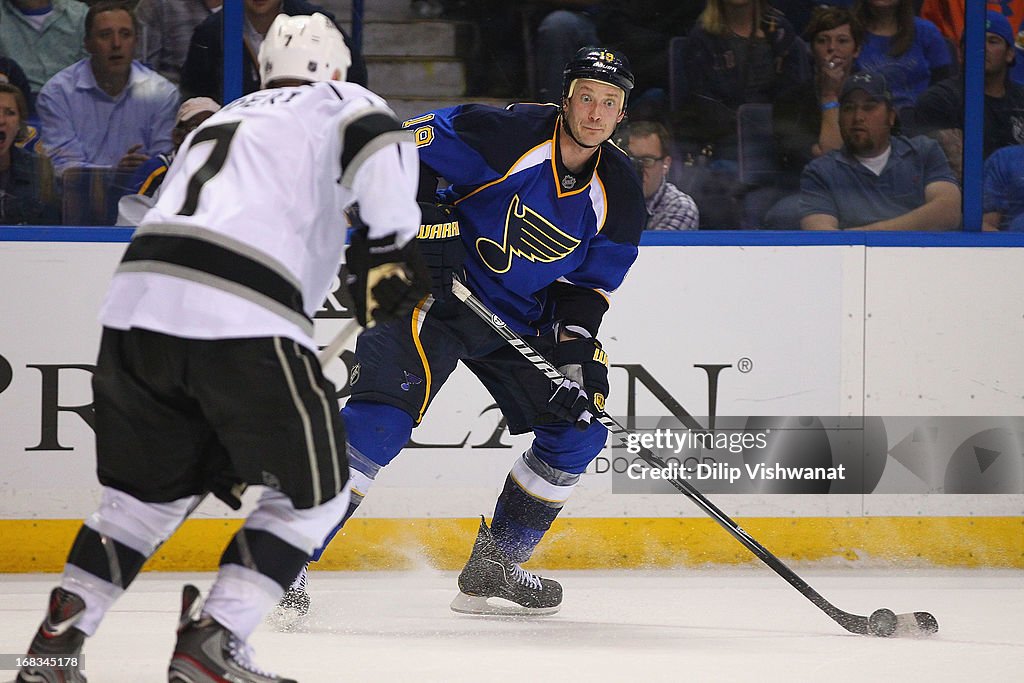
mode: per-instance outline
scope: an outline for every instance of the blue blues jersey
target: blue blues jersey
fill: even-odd
[[[557,144],[562,133],[559,108],[549,105],[517,104],[504,110],[474,103],[436,111],[407,121],[403,126],[413,130],[422,163],[451,184],[440,193],[440,201],[456,205],[467,255],[465,268],[469,286],[486,304],[520,334],[538,335],[550,330],[555,319],[566,319],[552,292],[564,286],[550,287],[557,282],[594,293],[600,312],[586,314],[587,328],[594,334],[612,293],[619,287],[638,254],[638,243],[647,218],[641,183],[626,154],[609,142],[603,144],[580,174],[569,173],[562,164]]]

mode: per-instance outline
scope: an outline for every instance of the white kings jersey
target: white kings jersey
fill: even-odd
[[[100,314],[101,324],[115,329],[141,328],[185,338],[212,339],[287,336],[314,350],[312,318],[329,291],[341,264],[348,222],[343,212],[355,201],[372,240],[396,233],[399,246],[416,236],[421,216],[415,200],[419,169],[417,152],[409,132],[403,131],[383,100],[355,83],[331,82],[259,91],[235,101],[212,116],[185,140],[167,174],[157,204],[145,215],[115,275]]]

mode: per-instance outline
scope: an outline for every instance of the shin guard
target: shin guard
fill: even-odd
[[[558,470],[539,460],[530,448],[513,465],[497,502],[491,526],[495,544],[514,562],[520,563],[527,560],[562,508],[581,475]]]

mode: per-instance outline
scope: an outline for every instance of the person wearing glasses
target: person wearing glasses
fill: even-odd
[[[661,123],[649,121],[638,121],[627,127],[620,139],[620,144],[632,158],[643,183],[643,192],[649,217],[646,230],[694,230],[699,228],[699,210],[693,199],[668,181],[667,177],[673,158],[669,155],[670,145],[670,133]]]

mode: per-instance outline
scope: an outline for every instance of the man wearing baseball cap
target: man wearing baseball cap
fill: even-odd
[[[984,127],[983,132],[984,157],[987,158],[998,149],[1009,145],[1024,144],[1024,86],[1012,81],[1009,73],[1016,60],[1015,37],[1009,21],[1000,12],[989,10],[986,18]],[[937,138],[942,146],[951,165],[959,176],[962,157],[962,133],[964,126],[964,86],[961,77],[944,80],[934,85],[920,96],[915,112],[915,131]]]
[[[860,72],[847,79],[841,92],[839,125],[844,146],[810,162],[802,173],[800,203],[801,227],[806,230],[860,229],[865,230],[953,230],[959,226],[961,197],[956,178],[937,142],[923,136],[910,139],[893,133],[898,119],[885,79],[880,73]]]
[[[220,105],[209,97],[196,97],[185,100],[179,107],[171,134],[173,148],[170,153],[154,155],[136,169],[123,189],[127,193],[118,201],[118,210],[117,225],[124,226],[138,225],[145,213],[155,204],[160,187],[178,149],[189,134],[220,109]]]

